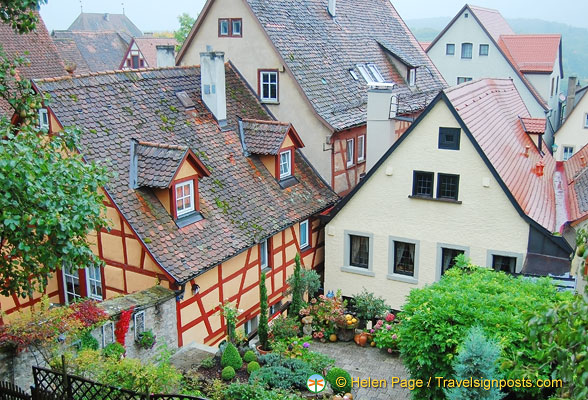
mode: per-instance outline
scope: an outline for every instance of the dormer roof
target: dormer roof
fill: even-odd
[[[305,146],[299,136],[291,124],[275,121],[269,121],[250,119],[243,119],[242,122],[243,137],[245,150],[250,153],[261,155],[277,155],[288,134],[299,149]]]
[[[529,134],[544,134],[546,127],[546,118],[520,118],[521,124],[525,132]]]

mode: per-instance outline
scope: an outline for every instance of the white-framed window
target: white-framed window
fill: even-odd
[[[242,24],[242,20],[240,19],[233,19],[232,21],[231,19],[232,32],[232,36],[240,36],[242,35],[241,30]]]
[[[134,319],[134,329],[135,339],[138,339],[140,334],[144,332],[145,332],[145,311],[140,311],[136,313],[135,313],[133,317]]]
[[[367,64],[358,64],[356,65],[360,73],[364,79],[368,83],[374,83],[379,82],[381,83],[385,81],[378,68],[375,64],[371,63]]]
[[[376,82],[384,82],[384,79],[379,70],[375,64],[367,64],[369,70],[373,77]]]
[[[280,177],[279,175],[280,180],[290,177],[292,173],[292,150],[287,150],[280,153],[279,158],[279,163]]]
[[[82,298],[80,282],[79,275],[79,270],[74,271],[68,266],[64,266],[63,271],[62,269],[64,285],[65,301],[67,305],[74,301]]]
[[[447,43],[446,46],[446,55],[452,55],[452,57],[455,53],[455,44],[453,43]]]
[[[272,316],[281,310],[282,306],[282,302],[281,300],[269,307],[269,315]]]
[[[260,83],[260,97],[262,101],[278,102],[278,71],[260,71],[259,81]]]
[[[408,80],[409,86],[414,86],[416,83],[416,68],[409,68],[408,73]]]
[[[176,200],[176,212],[178,217],[179,217],[188,213],[194,211],[195,207],[194,200],[194,185],[192,180],[180,183],[175,185]]]
[[[260,250],[260,260],[261,268],[262,270],[268,268],[269,268],[269,250],[268,241],[267,239],[260,243],[259,252]]]
[[[49,129],[49,120],[48,111],[46,108],[42,108],[38,110],[39,116],[39,127],[42,129]]]
[[[249,320],[244,323],[243,328],[244,326],[244,331],[247,336],[249,335],[258,328],[258,316],[255,316]]]
[[[471,59],[472,57],[473,44],[471,43],[462,43],[461,48],[461,58],[464,59]]]
[[[104,323],[101,328],[102,332],[102,346],[103,348],[110,344],[115,342],[114,325],[115,324],[111,321]]]
[[[357,154],[357,162],[361,162],[365,161],[365,135],[360,135],[359,137],[358,135]]]
[[[229,19],[219,19],[219,36],[229,36]]]
[[[354,147],[355,143],[353,138],[346,140],[346,146],[347,144],[346,151],[346,167],[350,167],[354,165]]]
[[[309,225],[309,221],[308,219],[303,221],[299,223],[300,237],[300,248],[303,249],[310,246],[309,234],[310,232]]]
[[[584,128],[588,128],[588,112],[586,115],[585,113],[584,122]]]
[[[87,293],[88,297],[97,300],[102,300],[102,292],[101,269],[99,266],[94,266],[86,269],[86,275]]]
[[[563,149],[563,160],[565,161],[571,158],[574,152],[574,147],[572,146],[564,146]]]

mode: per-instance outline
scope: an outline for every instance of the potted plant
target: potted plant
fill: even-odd
[[[258,352],[263,355],[268,353],[270,351],[268,337],[269,326],[268,321],[268,303],[267,288],[265,283],[266,279],[266,274],[262,272],[260,280],[260,312],[258,328],[259,344],[257,347]]]
[[[352,303],[356,313],[357,319],[361,320],[359,326],[365,328],[367,321],[372,321],[386,314],[389,309],[389,307],[383,298],[375,296],[374,293],[368,292],[364,287],[361,293],[354,296]]]
[[[152,349],[156,343],[156,337],[151,330],[147,330],[145,331],[140,333],[137,338],[136,342],[140,348],[147,349]]]

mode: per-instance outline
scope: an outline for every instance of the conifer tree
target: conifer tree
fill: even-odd
[[[258,328],[258,333],[260,345],[262,350],[269,350],[268,337],[268,305],[267,288],[265,283],[266,279],[266,274],[262,272],[260,282],[260,314]]]
[[[295,267],[293,275],[292,288],[292,299],[291,303],[289,307],[289,315],[293,317],[298,317],[299,313],[303,306],[303,297],[302,299],[304,289],[302,288],[301,273],[301,268],[300,255],[296,253],[295,260]]]

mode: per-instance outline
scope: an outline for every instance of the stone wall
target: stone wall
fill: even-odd
[[[104,325],[93,330],[92,334],[98,341],[101,348],[116,338],[112,334],[122,311],[134,307],[133,314],[125,340],[126,357],[139,359],[144,362],[152,359],[158,354],[157,350],[164,342],[169,350],[174,351],[178,348],[178,339],[176,319],[176,304],[174,292],[161,286],[155,286],[149,289],[136,293],[107,300],[99,304],[110,315],[110,321]],[[16,384],[27,391],[33,383],[32,365],[46,366],[42,357],[31,349],[18,353],[5,349],[0,349],[0,381],[6,381]],[[141,349],[135,341],[135,315],[140,312],[144,312],[145,322],[145,330],[150,330],[156,335],[156,343],[153,349]],[[106,329],[106,336],[102,335]]]

